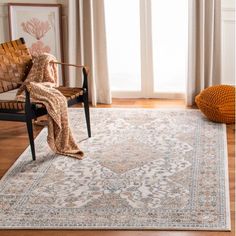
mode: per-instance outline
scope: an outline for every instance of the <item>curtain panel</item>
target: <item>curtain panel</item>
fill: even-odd
[[[68,49],[68,59],[70,63],[82,64],[88,66],[90,69],[88,84],[89,82],[89,94],[90,100],[94,106],[99,103],[111,104],[112,101],[109,80],[108,71],[106,37],[104,2],[103,0],[70,0],[68,3]],[[81,78],[77,72],[72,69],[69,72],[69,85],[78,85],[76,78]]]
[[[189,106],[194,104],[195,96],[202,90],[210,86],[220,84],[221,82],[221,0],[189,0],[189,42],[188,65],[187,92],[186,102]]]

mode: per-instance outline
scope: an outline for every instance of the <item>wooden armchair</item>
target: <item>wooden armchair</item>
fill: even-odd
[[[33,160],[37,159],[36,158],[34,143],[33,134],[32,120],[44,115],[48,113],[44,105],[38,103],[34,103],[30,101],[30,94],[26,89],[25,92],[26,97],[25,102],[20,102],[13,99],[5,98],[9,92],[14,90],[18,88],[26,78],[30,69],[32,65],[32,57],[27,47],[23,38],[1,44],[0,45],[0,97],[3,97],[4,99],[0,99],[0,120],[26,122],[32,155]],[[82,102],[84,105],[85,116],[86,120],[88,136],[91,137],[90,118],[89,112],[88,91],[88,85],[87,81],[88,71],[85,66],[78,65],[74,65],[63,63],[58,62],[58,64],[69,66],[73,66],[77,67],[81,69],[83,74],[83,84],[82,88],[78,88],[60,87],[56,88],[66,97],[68,102],[68,106],[74,105],[74,104]]]

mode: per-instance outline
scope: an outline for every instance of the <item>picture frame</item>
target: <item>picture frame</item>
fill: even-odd
[[[30,51],[31,55],[36,56],[43,53],[49,53],[55,56],[59,62],[63,62],[64,57],[63,53],[62,32],[62,4],[39,4],[17,3],[8,3],[9,30],[11,41],[23,37],[25,40],[26,44]],[[65,85],[64,67],[59,67],[59,85]]]

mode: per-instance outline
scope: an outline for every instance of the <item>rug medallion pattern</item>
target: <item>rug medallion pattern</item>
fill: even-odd
[[[79,160],[53,154],[47,145],[46,139],[47,129],[44,129],[36,139],[37,160],[32,162],[30,148],[26,150],[2,179],[0,183],[0,228],[32,228],[117,229],[165,229],[226,230],[230,228],[229,215],[227,158],[226,145],[225,126],[207,121],[198,110],[184,110],[122,109],[91,109],[92,137],[88,140],[83,110],[79,109],[69,109],[70,121],[74,135],[85,154],[85,159]]]

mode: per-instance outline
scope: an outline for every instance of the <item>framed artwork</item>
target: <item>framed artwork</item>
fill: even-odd
[[[61,4],[33,4],[9,3],[8,5],[10,36],[11,40],[14,40],[23,37],[32,55],[36,56],[43,53],[49,53],[55,56],[58,61],[63,61],[62,38],[62,33],[61,24],[62,20],[61,13]],[[59,82],[61,85],[64,84],[64,72],[63,67],[59,67]]]

